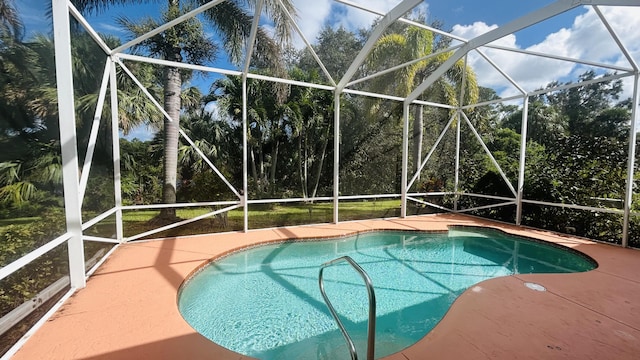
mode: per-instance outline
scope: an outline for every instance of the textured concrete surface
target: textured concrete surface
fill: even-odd
[[[405,219],[375,220],[251,231],[247,233],[231,233],[189,237],[125,244],[119,247],[88,282],[87,287],[75,293],[50,320],[43,325],[13,358],[20,360],[47,359],[247,359],[241,355],[220,347],[195,332],[179,314],[176,301],[178,288],[189,274],[212,258],[236,249],[259,243],[295,238],[329,237],[376,229],[445,230],[452,224],[490,226],[509,232],[554,242],[583,252],[598,261],[598,268],[587,273],[516,275],[484,281],[469,289],[458,298],[442,321],[424,338],[415,345],[384,359],[392,360],[447,359],[640,359],[640,252],[541,231],[500,224],[469,217],[448,214],[412,217]],[[548,291],[539,293],[524,286],[525,281],[543,285]]]

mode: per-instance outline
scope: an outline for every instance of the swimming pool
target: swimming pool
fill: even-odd
[[[216,260],[199,271],[182,286],[178,299],[179,309],[186,321],[199,332],[216,343],[242,354],[262,359],[348,359],[349,355],[346,344],[322,299],[318,286],[318,271],[322,263],[346,255],[351,256],[366,271],[374,284],[377,302],[376,359],[397,352],[413,344],[424,336],[440,321],[456,298],[467,289],[482,280],[519,273],[557,273],[587,271],[596,267],[595,262],[577,252],[544,243],[511,236],[496,230],[453,226],[448,233],[408,232],[371,232],[338,239],[317,241],[293,241],[257,247],[235,253]],[[362,356],[366,353],[366,337],[368,310],[367,292],[358,274],[344,264],[325,268],[324,279],[327,293]]]

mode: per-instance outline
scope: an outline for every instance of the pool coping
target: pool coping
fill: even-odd
[[[379,230],[446,231],[449,225],[492,227],[513,235],[541,240],[568,247],[586,254],[598,262],[598,268],[585,273],[516,275],[484,281],[467,290],[459,297],[439,324],[418,343],[383,359],[388,360],[410,360],[430,358],[491,359],[591,359],[613,358],[620,359],[635,359],[640,351],[640,308],[632,303],[640,296],[640,252],[569,236],[489,221],[463,215],[442,214],[409,217],[405,219],[372,220],[257,230],[246,233],[231,233],[193,236],[122,244],[88,281],[86,288],[79,291],[15,354],[14,359],[137,359],[142,358],[165,359],[251,359],[216,345],[195,332],[182,318],[177,310],[176,297],[180,284],[194,271],[215,257],[246,247],[298,238],[321,239]],[[522,285],[527,282],[541,283],[548,291],[535,292]]]

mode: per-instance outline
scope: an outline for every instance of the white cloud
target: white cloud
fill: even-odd
[[[296,6],[298,17],[297,23],[305,37],[309,42],[314,43],[324,24],[329,17],[330,16],[332,0],[316,0],[312,1],[306,0],[293,0],[294,5]],[[296,40],[294,45],[298,48],[304,47],[304,42],[296,36]]]
[[[374,20],[381,16],[373,14],[372,13],[348,6],[344,6],[344,11],[339,12],[339,16],[335,22],[340,24],[349,29],[367,28],[370,27]],[[352,2],[354,3],[381,13],[386,13],[401,2],[398,0],[358,0]]]
[[[104,32],[110,34],[124,35],[128,32],[122,28],[124,27],[103,22],[102,22],[98,24],[97,25],[95,29],[100,32]]]
[[[315,43],[318,35],[326,23],[332,26],[342,26],[350,30],[355,31],[361,28],[366,28],[370,27],[374,20],[380,17],[380,16],[364,10],[342,4],[332,0],[292,0],[298,11],[298,24],[307,40],[312,43]],[[379,13],[386,13],[401,2],[401,0],[352,0],[351,2]],[[425,1],[413,9],[416,11],[421,11],[426,13],[428,5]],[[301,48],[304,44],[301,39],[296,39],[294,44],[297,48]]]
[[[353,30],[370,27],[375,20],[381,17],[381,16],[355,7],[340,5],[344,10],[338,13],[338,17],[334,18],[333,22],[341,25],[348,29]],[[399,4],[402,0],[354,0],[353,3],[372,10],[376,13],[380,13],[385,14]],[[426,13],[428,9],[428,3],[423,2],[413,9],[414,12],[419,11]]]
[[[597,62],[601,62],[629,67],[628,63],[591,6],[585,7],[584,12],[565,27],[555,32],[548,34],[544,40],[527,48],[527,50]],[[528,91],[544,86],[554,80],[566,81],[575,79],[577,75],[585,71],[586,67],[568,62],[484,48],[484,53],[521,86]],[[365,11],[330,0],[292,0],[298,10],[298,23],[308,41],[315,43],[317,37],[324,25],[343,26],[351,30],[370,26],[378,16]],[[640,63],[640,32],[636,31],[637,21],[640,17],[640,7],[600,7],[603,13],[633,55]],[[469,57],[470,65],[475,69],[481,85],[495,88],[503,96],[518,94],[516,88],[510,84],[508,80],[477,54],[473,53]],[[476,22],[468,25],[460,24],[453,26],[453,34],[469,40],[498,27],[482,22]],[[385,13],[398,4],[401,0],[350,0],[355,4]],[[492,44],[515,48],[521,48],[517,40],[517,35],[511,34],[495,41]],[[625,90],[623,97],[631,96],[632,88],[630,80],[625,80]],[[417,8],[426,13],[428,9],[428,3],[424,2]],[[299,48],[303,46],[302,40],[298,39],[295,45]],[[544,30],[544,26],[540,26],[535,29]]]
[[[481,35],[490,31],[497,28],[497,25],[487,25],[486,23],[478,21],[473,23],[472,25],[454,25],[452,29],[452,34],[460,37],[466,39],[471,39]],[[492,44],[511,47],[516,47],[516,39],[515,35],[508,35],[493,42]]]
[[[527,50],[630,68],[629,64],[593,9],[587,6],[584,13],[576,17],[568,27],[549,34],[542,42],[529,46]],[[530,91],[543,86],[554,80],[566,81],[571,80],[586,70],[585,66],[568,62],[490,49],[485,49],[484,52],[505,72],[526,90]],[[640,16],[640,7],[601,7],[602,12],[636,61],[640,62],[640,34],[635,27]],[[503,97],[517,93],[506,79],[481,57],[473,54],[468,58],[478,77],[480,85],[492,87],[499,91]],[[496,25],[488,25],[482,22],[477,22],[470,25],[454,25],[453,34],[469,39],[473,38],[497,27]],[[516,35],[509,35],[493,43],[518,48]],[[625,81],[623,98],[629,97],[633,91],[630,79]]]
[[[120,130],[120,136],[130,141],[137,139],[141,141],[148,141],[152,139],[155,133],[151,128],[146,125],[142,124],[129,131],[126,135]]]

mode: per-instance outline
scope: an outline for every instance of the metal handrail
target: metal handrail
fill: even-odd
[[[374,360],[375,346],[375,333],[376,311],[376,303],[374,290],[371,280],[365,271],[349,256],[344,256],[327,262],[321,265],[319,273],[319,285],[322,296],[348,345],[352,360],[357,360],[357,352],[354,343],[348,334],[339,317],[327,296],[324,289],[323,272],[326,267],[345,261],[351,265],[362,277],[367,288],[369,300],[369,314],[367,340],[367,360]]]

